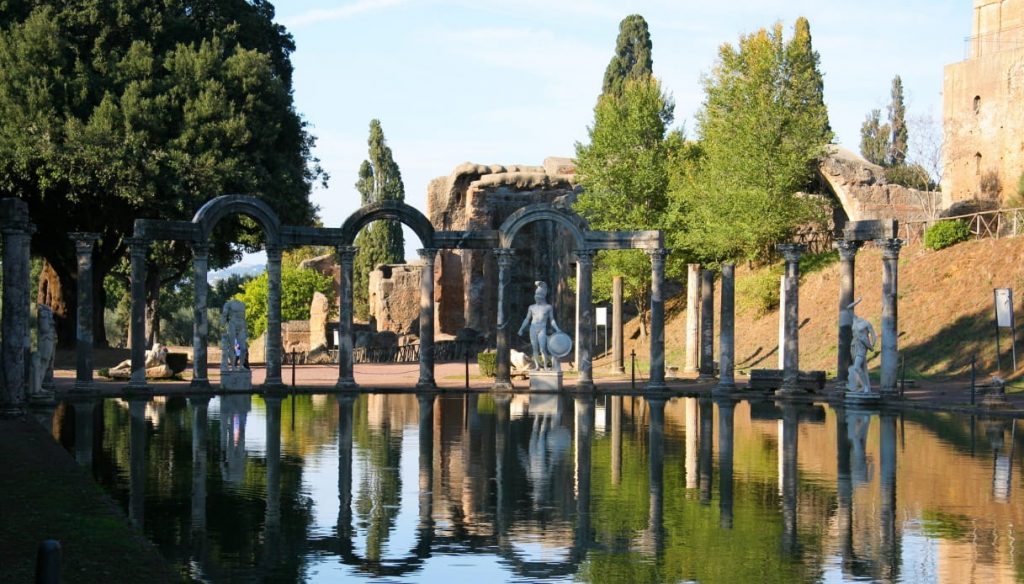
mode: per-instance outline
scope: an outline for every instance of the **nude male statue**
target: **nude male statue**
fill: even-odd
[[[221,346],[222,353],[221,370],[243,369],[247,359],[247,331],[245,317],[245,304],[239,300],[231,299],[224,304],[221,314],[220,321],[224,329]]]
[[[535,370],[550,370],[549,355],[547,344],[548,330],[547,326],[549,322],[556,332],[562,332],[555,321],[552,306],[546,302],[547,284],[541,281],[536,281],[535,303],[528,308],[528,312],[517,334],[523,335],[528,325]]]
[[[852,317],[852,330],[851,355],[853,362],[848,371],[848,391],[866,393],[871,391],[871,387],[867,364],[867,354],[869,350],[873,349],[877,340],[876,334],[870,322],[854,314],[854,307],[862,300],[858,299],[847,307]]]

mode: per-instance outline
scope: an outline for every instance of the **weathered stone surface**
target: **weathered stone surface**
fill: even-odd
[[[247,390],[252,389],[251,370],[245,369],[239,370],[227,370],[221,372],[221,388],[231,390]]]
[[[334,284],[334,295],[337,299],[340,295],[340,267],[337,262],[336,254],[330,253],[301,261],[299,265],[300,269],[311,269],[320,273],[331,277]]]
[[[308,325],[309,335],[308,343],[310,350],[327,345],[327,339],[326,326],[328,318],[329,302],[326,296],[319,292],[315,292],[310,307],[310,317]]]
[[[883,168],[868,161],[852,151],[837,145],[830,145],[827,157],[823,158],[819,166],[819,173],[824,182],[840,202],[849,221],[872,219],[897,219],[904,222],[927,219],[933,214],[937,217],[942,207],[941,194],[922,191],[888,183],[885,177]]]
[[[401,264],[381,265],[369,274],[369,308],[371,320],[376,323],[376,331],[389,331],[401,335],[419,333],[419,323],[420,303],[419,296],[421,263]]]

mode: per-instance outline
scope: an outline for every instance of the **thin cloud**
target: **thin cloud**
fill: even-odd
[[[361,14],[391,8],[405,3],[409,0],[358,0],[349,4],[329,9],[312,9],[293,16],[283,17],[280,22],[287,28],[295,29],[303,26],[347,19]]]

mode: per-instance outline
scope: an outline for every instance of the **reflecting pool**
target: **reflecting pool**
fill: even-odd
[[[779,582],[1018,582],[1024,580],[1021,436],[1015,420],[938,413],[877,411],[827,405],[688,398],[657,399],[617,396],[362,393],[357,395],[231,396],[62,402],[52,420],[54,434],[183,573],[204,582],[327,582],[369,580],[380,582]]]

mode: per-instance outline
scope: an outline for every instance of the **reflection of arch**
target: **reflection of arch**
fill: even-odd
[[[510,215],[503,223],[499,229],[500,248],[510,248],[519,230],[526,225],[532,222],[546,220],[555,222],[567,228],[573,236],[575,243],[575,249],[582,250],[587,248],[585,233],[590,230],[589,226],[583,218],[573,212],[557,208],[550,204],[544,203],[537,203],[522,208]]]
[[[208,240],[213,229],[219,220],[230,214],[244,214],[250,216],[260,223],[264,231],[267,245],[273,245],[279,242],[281,224],[277,215],[267,203],[255,197],[244,195],[223,195],[210,200],[201,207],[192,219],[192,223],[199,225],[201,240]]]
[[[417,235],[425,248],[434,248],[434,228],[430,221],[418,210],[400,201],[387,200],[363,206],[347,218],[342,226],[341,245],[352,245],[358,232],[366,225],[375,220],[386,219],[398,221],[410,227]]]

